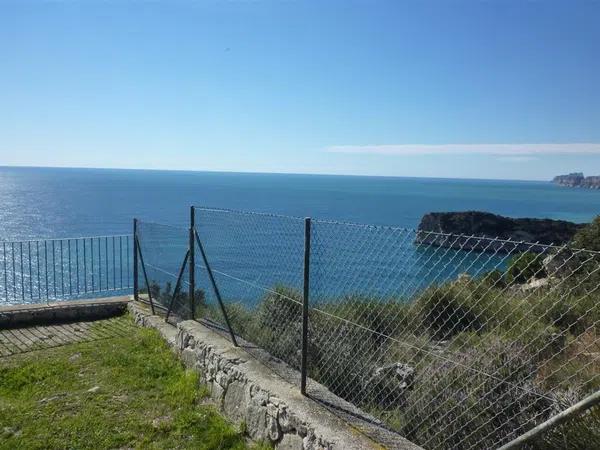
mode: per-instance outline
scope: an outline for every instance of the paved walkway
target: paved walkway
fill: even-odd
[[[135,325],[121,316],[108,319],[93,321],[83,321],[65,324],[32,326],[28,327],[4,329],[0,330],[0,358],[22,353],[50,348],[80,342],[87,342],[117,337],[126,335]]]

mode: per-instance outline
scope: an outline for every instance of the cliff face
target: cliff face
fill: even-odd
[[[466,212],[431,213],[424,215],[419,226],[416,241],[443,247],[462,248],[468,250],[474,249],[478,250],[508,252],[517,250],[543,251],[543,247],[523,244],[500,242],[493,242],[488,239],[478,239],[468,237],[473,236],[515,241],[522,241],[532,243],[563,245],[570,241],[578,230],[584,226],[566,221],[543,219],[533,219],[527,218],[515,219],[484,212],[470,211]],[[464,236],[447,236],[447,234]]]
[[[572,174],[556,176],[553,180],[554,183],[570,187],[579,187],[595,189],[600,189],[600,176],[593,176],[585,177],[583,173],[570,173]]]
[[[582,187],[584,187],[596,189],[600,189],[600,176],[590,176],[585,178],[582,184]]]

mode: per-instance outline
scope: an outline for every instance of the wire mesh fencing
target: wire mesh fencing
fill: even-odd
[[[600,370],[600,341],[597,334],[600,321],[598,298],[600,255],[596,252],[523,242],[380,227],[313,221],[313,244],[311,248],[311,346],[310,377],[328,386],[331,391],[383,419],[389,426],[425,448],[497,448],[598,389]]]
[[[134,238],[138,245],[137,255],[140,259],[141,267],[138,271],[139,294],[143,300],[151,302],[153,308],[163,314],[168,314],[170,319],[174,321],[193,318],[191,306],[189,299],[189,281],[188,260],[189,232],[187,228],[142,221],[136,221],[135,234]]]
[[[196,227],[199,242],[203,245],[207,261],[197,256],[195,265],[198,272],[196,283],[205,294],[205,316],[226,327],[225,317],[221,311],[208,272],[209,267],[224,303],[227,316],[233,331],[245,340],[267,350],[274,356],[284,360],[296,369],[300,368],[302,308],[304,222],[301,218],[251,213],[234,213],[224,210],[205,208],[196,208]]]
[[[133,278],[131,269],[132,255],[132,235],[115,235],[59,239],[0,242],[0,305],[39,303],[61,300],[124,294],[131,291]]]
[[[317,398],[323,393],[321,386],[380,420],[388,428],[427,448],[487,449],[500,447],[598,390],[600,383],[600,307],[598,303],[600,279],[600,253],[569,247],[384,227],[311,220],[308,232],[306,219],[195,207],[191,229],[169,229],[155,224],[140,231],[146,266],[155,271],[154,278],[161,287],[180,279],[185,292],[190,292],[190,266],[193,271],[195,292],[193,300],[184,292],[178,301],[171,288],[163,303],[180,303],[187,316],[216,323],[294,367],[308,371],[307,394]],[[598,437],[600,418],[593,414],[574,426],[547,435],[546,447],[552,448],[557,439],[586,442]],[[303,306],[307,306],[306,324],[303,328]],[[303,331],[308,333],[303,346]],[[303,365],[303,348],[307,359]]]

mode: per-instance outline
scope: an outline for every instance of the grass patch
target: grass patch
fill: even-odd
[[[26,448],[31,449],[77,448],[82,449],[140,448],[248,449],[243,436],[221,417],[213,407],[199,403],[204,393],[199,386],[198,374],[185,369],[155,331],[135,327],[127,336],[86,343],[77,344],[0,359],[0,449]],[[130,321],[130,317],[121,317],[121,321]]]

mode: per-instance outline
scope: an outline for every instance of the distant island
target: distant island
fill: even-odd
[[[577,187],[593,189],[600,189],[600,176],[591,176],[585,177],[583,173],[569,173],[571,174],[557,176],[553,179],[553,183],[565,186],[572,187]]]

